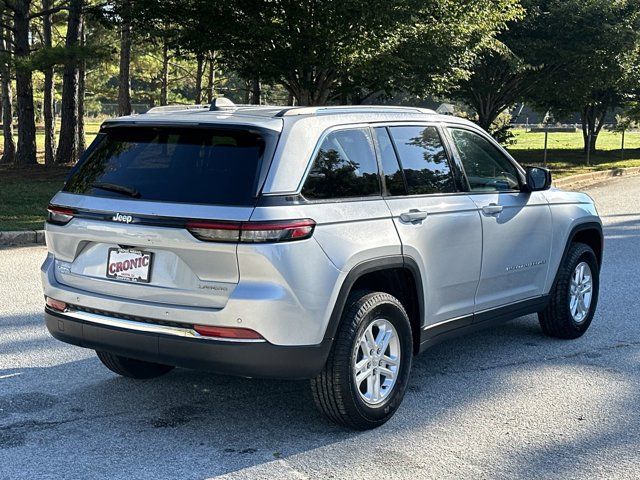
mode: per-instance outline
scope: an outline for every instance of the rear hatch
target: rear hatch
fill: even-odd
[[[55,273],[57,282],[82,290],[111,296],[171,305],[222,308],[238,281],[237,241],[232,226],[249,220],[275,148],[278,132],[261,128],[244,126],[172,126],[117,125],[103,129],[83,159],[72,172],[64,188],[51,202],[47,233],[48,246],[56,258]],[[217,241],[203,241],[195,237],[203,221],[207,228],[219,224]]]

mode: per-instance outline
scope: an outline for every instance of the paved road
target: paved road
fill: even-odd
[[[583,339],[567,342],[542,337],[535,316],[525,317],[489,332],[443,344],[417,358],[404,405],[389,423],[373,432],[353,433],[325,423],[314,410],[306,383],[235,379],[182,369],[153,381],[133,381],[117,377],[102,367],[93,353],[55,341],[47,334],[40,317],[42,302],[38,269],[46,251],[40,247],[0,250],[0,478],[204,478],[223,475],[229,478],[564,478],[638,478],[640,470],[640,304],[640,177],[618,179],[590,189],[605,223],[607,240],[600,306],[591,329]]]

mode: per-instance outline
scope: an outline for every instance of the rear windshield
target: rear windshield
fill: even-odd
[[[63,190],[72,193],[108,197],[185,203],[239,205],[253,205],[258,192],[263,162],[272,152],[277,134],[246,128],[180,128],[131,126],[127,127],[111,127],[103,130],[84,158],[70,176]]]

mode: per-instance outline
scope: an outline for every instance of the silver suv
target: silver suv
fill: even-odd
[[[521,167],[490,136],[470,122],[422,109],[397,107],[246,107],[219,100],[210,107],[156,108],[146,114],[109,120],[50,205],[46,231],[49,254],[42,268],[47,326],[54,338],[94,350],[105,366],[121,375],[136,378],[154,378],[180,366],[250,377],[309,379],[317,407],[331,420],[360,430],[375,427],[387,421],[399,407],[406,389],[413,356],[442,340],[537,311],[544,334],[561,338],[579,338],[589,326],[596,308],[603,243],[601,222],[589,196],[552,189],[548,170]]]

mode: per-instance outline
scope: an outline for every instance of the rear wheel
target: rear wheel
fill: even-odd
[[[574,243],[570,247],[567,255],[559,270],[555,284],[551,292],[548,306],[539,315],[540,324],[544,333],[549,336],[565,339],[573,339],[582,336],[591,324],[597,304],[599,288],[599,267],[597,259],[593,251],[588,245],[580,243]]]
[[[161,376],[169,372],[175,368],[174,366],[153,363],[125,357],[102,351],[96,351],[97,356],[105,366],[115,373],[125,377],[137,379],[148,379]]]
[[[311,387],[316,406],[331,421],[359,430],[371,429],[383,424],[394,414],[402,401],[406,389],[412,358],[412,334],[409,319],[401,303],[393,296],[380,292],[354,292],[348,299],[335,342],[324,369],[317,377],[311,380]]]

